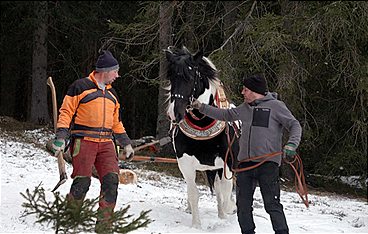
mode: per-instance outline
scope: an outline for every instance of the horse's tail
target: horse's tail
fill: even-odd
[[[207,170],[206,173],[207,177],[208,185],[212,194],[213,194],[214,184],[214,182],[217,174],[220,178],[223,176],[223,169],[218,169],[216,170]]]

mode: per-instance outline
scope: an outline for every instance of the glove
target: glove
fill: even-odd
[[[191,105],[193,108],[198,109],[202,106],[202,103],[196,99],[194,99]]]
[[[60,151],[64,151],[65,145],[65,140],[60,138],[59,138],[57,139],[56,139],[53,141],[51,150],[53,154],[55,154]]]
[[[134,156],[134,149],[133,149],[131,144],[129,144],[124,147],[124,151],[126,156],[126,161],[132,161],[132,160]]]
[[[293,161],[295,157],[296,153],[296,148],[297,148],[295,144],[291,143],[289,143],[285,145],[283,149],[283,158],[287,160],[288,161]]]

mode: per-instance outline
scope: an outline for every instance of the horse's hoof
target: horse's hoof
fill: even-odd
[[[199,229],[201,229],[201,223],[193,223],[192,226],[192,228]]]
[[[237,213],[237,209],[232,209],[234,210],[230,210],[226,212],[226,214],[231,215],[232,215]]]
[[[225,213],[229,215],[236,214],[237,212],[237,206],[234,204],[236,203],[232,204],[226,207],[225,209]]]
[[[231,212],[228,214],[236,214],[237,213],[237,209],[236,208]]]
[[[226,219],[226,215],[224,214],[220,214],[217,216],[221,219]]]

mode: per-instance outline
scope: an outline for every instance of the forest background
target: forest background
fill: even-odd
[[[7,116],[36,125],[52,126],[52,107],[50,93],[46,81],[49,76],[53,78],[57,92],[57,100],[59,108],[69,85],[75,80],[87,76],[93,69],[99,50],[108,49],[119,59],[121,79],[114,82],[113,86],[118,92],[123,112],[123,122],[131,138],[135,139],[150,135],[159,138],[167,135],[169,123],[165,113],[165,87],[168,83],[166,76],[166,62],[163,50],[169,46],[185,46],[194,53],[202,49],[220,71],[219,78],[224,82],[227,95],[236,105],[242,103],[241,82],[245,75],[256,72],[263,72],[268,80],[269,89],[278,93],[281,100],[285,102],[302,125],[303,135],[299,153],[303,159],[304,169],[308,174],[331,178],[353,177],[361,180],[366,194],[367,172],[367,117],[368,95],[368,2],[357,1],[145,1],[1,1],[1,46],[0,115]]]

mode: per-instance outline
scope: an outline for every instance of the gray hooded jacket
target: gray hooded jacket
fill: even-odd
[[[250,158],[282,151],[282,139],[284,128],[289,132],[289,137],[287,143],[293,143],[298,147],[301,139],[302,129],[299,122],[292,114],[283,102],[277,99],[277,93],[269,93],[263,98],[255,100],[251,105],[244,103],[232,109],[220,109],[206,104],[202,104],[199,111],[212,118],[225,121],[233,121],[240,120],[242,123],[241,132],[241,136],[239,140],[239,144],[240,150],[238,156],[238,160],[241,161]],[[281,153],[279,156],[269,158],[268,161],[273,161],[281,165]],[[257,162],[261,161],[264,159],[259,159],[257,160],[251,160]]]

